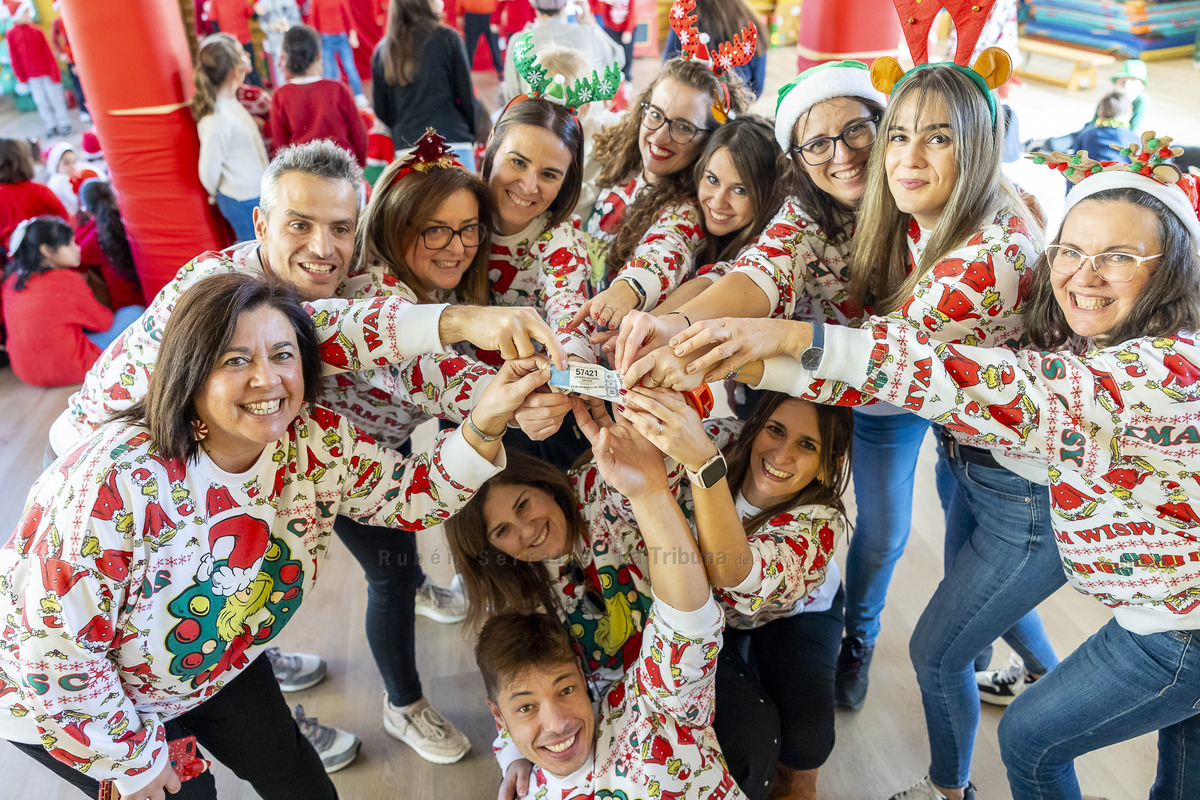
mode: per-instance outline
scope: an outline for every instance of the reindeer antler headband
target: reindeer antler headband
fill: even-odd
[[[573,114],[581,107],[587,103],[612,99],[618,91],[621,81],[621,70],[619,64],[614,63],[605,68],[602,74],[594,69],[590,77],[580,78],[567,85],[562,75],[550,76],[545,68],[538,62],[533,50],[532,33],[525,33],[518,38],[513,46],[514,64],[518,72],[530,86],[530,92],[514,99],[509,105],[522,99],[539,98],[564,106]]]
[[[958,37],[957,48],[953,62],[944,64],[958,70],[971,79],[984,95],[994,122],[997,114],[996,102],[991,91],[1005,84],[1011,75],[1013,68],[1011,58],[1006,51],[997,47],[989,47],[982,52],[972,68],[969,62],[995,0],[893,0],[901,21],[903,32],[915,65],[913,69],[906,73],[895,58],[887,56],[875,60],[871,68],[872,85],[889,96],[913,72],[936,65],[928,62],[928,37],[937,13],[943,9],[951,15]]]
[[[680,40],[683,58],[696,60],[708,66],[720,82],[721,90],[712,108],[715,120],[723,124],[732,116],[732,98],[727,83],[727,74],[736,67],[748,64],[754,56],[757,46],[758,31],[753,22],[742,28],[739,34],[735,34],[732,41],[723,42],[717,47],[715,59],[711,54],[706,38],[696,27],[697,17],[691,13],[695,8],[695,0],[675,0],[669,12],[669,24]]]
[[[1109,189],[1132,188],[1145,192],[1159,199],[1179,217],[1192,234],[1194,244],[1200,249],[1200,196],[1195,175],[1185,175],[1167,160],[1183,155],[1183,147],[1172,146],[1173,139],[1168,136],[1158,136],[1153,130],[1142,133],[1141,142],[1124,147],[1117,145],[1109,146],[1130,162],[1094,160],[1085,149],[1070,155],[1058,152],[1030,154],[1026,156],[1036,164],[1043,164],[1062,173],[1074,185],[1067,197],[1066,209],[1095,194]]]

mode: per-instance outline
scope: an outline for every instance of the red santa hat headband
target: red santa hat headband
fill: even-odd
[[[697,17],[691,13],[695,8],[695,0],[675,0],[669,12],[670,26],[679,38],[682,51],[682,58],[695,60],[706,65],[720,81],[720,90],[712,107],[714,118],[723,125],[732,115],[732,97],[727,84],[727,75],[734,67],[746,65],[751,61],[756,51],[758,30],[752,21],[729,41],[721,43],[716,49],[714,58],[708,46],[706,35],[700,33],[696,26]]]
[[[1123,188],[1133,188],[1151,195],[1163,202],[1183,223],[1191,235],[1196,249],[1200,251],[1200,188],[1195,175],[1183,175],[1177,167],[1167,161],[1183,154],[1183,147],[1172,146],[1172,137],[1158,136],[1153,130],[1142,133],[1141,142],[1124,147],[1109,145],[1130,162],[1096,161],[1084,150],[1069,155],[1058,152],[1031,154],[1027,156],[1037,164],[1044,164],[1058,171],[1074,184],[1066,199],[1065,212],[1083,200],[1105,190]]]
[[[420,137],[415,146],[403,159],[402,164],[388,186],[393,186],[406,176],[414,172],[425,172],[435,169],[457,168],[466,170],[452,151],[445,143],[445,139],[432,128],[427,128],[426,133]]]
[[[993,6],[997,0],[893,0],[902,24],[902,29],[915,66],[906,72],[895,58],[887,56],[875,60],[871,66],[872,85],[889,96],[900,83],[915,72],[936,65],[929,63],[928,40],[933,23],[940,10],[946,10],[952,19],[958,38],[954,61],[945,65],[953,68],[970,78],[983,94],[995,122],[997,110],[992,91],[1007,82],[1013,71],[1011,57],[1000,47],[988,47],[982,52],[972,68],[969,61]]]

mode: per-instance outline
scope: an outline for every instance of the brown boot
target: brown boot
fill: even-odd
[[[795,770],[780,764],[777,768],[767,800],[817,800],[817,787],[818,769],[804,770]]]

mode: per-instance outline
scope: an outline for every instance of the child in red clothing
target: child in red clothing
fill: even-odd
[[[361,106],[368,105],[357,68],[354,62],[353,50],[359,46],[358,36],[351,19],[348,0],[311,0],[308,21],[321,37],[324,75],[325,79],[338,80],[338,61],[348,80],[356,103]]]
[[[80,121],[86,123],[91,120],[87,110],[86,101],[76,68],[71,47],[62,17],[54,18],[51,29],[51,46],[58,59],[66,66],[73,85],[72,90],[76,96],[80,112]],[[54,9],[61,14],[60,1],[56,0],[53,5]]]
[[[283,37],[282,48],[283,68],[289,82],[275,90],[271,113],[272,143],[276,151],[289,145],[306,143],[318,139],[328,139],[352,153],[360,166],[366,166],[368,143],[367,131],[354,100],[346,86],[337,81],[321,78],[323,67],[320,36],[316,30],[306,25],[298,25],[289,29]]]
[[[81,263],[83,267],[99,270],[108,298],[99,298],[111,309],[116,311],[128,306],[141,306],[144,301],[131,247],[120,214],[115,195],[109,183],[101,179],[92,179],[85,182],[80,192],[80,224],[75,233],[75,242],[81,246]]]
[[[61,85],[61,72],[56,58],[42,29],[33,23],[33,8],[30,0],[23,0],[12,14],[17,23],[6,33],[14,74],[19,82],[27,84],[46,129],[47,136],[62,136],[71,134],[71,126]]]
[[[67,142],[54,142],[45,151],[46,166],[49,174],[47,185],[56,195],[70,214],[75,216],[79,209],[79,190],[86,180],[99,177],[98,173],[90,168],[80,167],[78,157],[74,147]]]
[[[19,223],[11,238],[8,263],[2,290],[8,352],[14,372],[25,383],[37,386],[57,386],[79,383],[107,344],[124,329],[115,322],[113,313],[94,297],[84,277],[73,271],[80,263],[80,247],[75,244],[71,227],[56,217],[40,217]]]

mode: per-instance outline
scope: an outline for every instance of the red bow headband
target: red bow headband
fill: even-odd
[[[708,66],[720,82],[721,89],[712,107],[714,118],[722,125],[732,114],[732,99],[727,83],[727,75],[734,67],[746,65],[751,61],[756,51],[758,32],[753,22],[742,28],[739,35],[735,34],[733,40],[721,43],[717,48],[715,59],[707,46],[707,37],[696,28],[697,17],[691,13],[695,8],[695,0],[675,0],[669,12],[670,26],[680,40],[683,58],[696,60]]]

